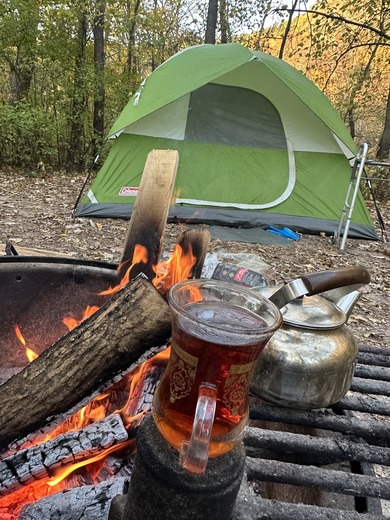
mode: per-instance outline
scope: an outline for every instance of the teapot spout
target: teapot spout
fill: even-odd
[[[360,298],[362,294],[360,290],[355,290],[343,296],[336,302],[335,303],[337,306],[339,308],[345,313],[347,322],[349,318],[355,305]]]

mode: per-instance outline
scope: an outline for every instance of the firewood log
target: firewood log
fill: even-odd
[[[165,343],[171,331],[169,306],[152,284],[142,277],[138,277],[118,292],[94,314],[48,348],[35,360],[0,386],[0,448],[5,448],[10,442],[26,435],[47,424],[51,418],[64,413],[92,393],[95,388],[131,365],[148,349]]]
[[[99,452],[116,444],[124,442],[128,439],[127,432],[119,415],[114,414],[78,430],[59,435],[55,438],[46,442],[18,452],[0,461],[0,495],[5,496],[37,479],[49,477],[51,471],[58,467],[91,457]]]
[[[96,486],[85,486],[60,492],[42,499],[23,508],[18,516],[19,520],[50,520],[54,518],[58,520],[78,520],[81,518],[100,519],[107,518],[112,499],[114,496],[123,494],[128,489],[128,480],[124,478],[118,478],[112,481],[104,482]]]

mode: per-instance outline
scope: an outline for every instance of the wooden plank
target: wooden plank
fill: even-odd
[[[7,256],[6,253],[7,249],[12,248],[14,252],[12,256],[27,256],[50,257],[71,257],[67,253],[57,252],[52,251],[38,248],[32,248],[24,247],[7,242],[7,243],[0,244],[0,250],[2,256]]]
[[[126,240],[121,261],[126,263],[119,269],[123,275],[131,264],[136,244],[146,247],[148,254],[147,262],[135,265],[131,270],[131,279],[143,272],[151,281],[154,277],[154,272],[152,266],[157,264],[160,257],[162,240],[172,199],[179,159],[179,153],[175,150],[152,150],[147,157],[138,193],[129,224]]]
[[[201,228],[197,229],[192,229],[184,231],[177,243],[182,247],[184,253],[187,254],[190,250],[196,259],[192,271],[192,278],[200,278],[207,252],[211,237],[210,233],[207,228]]]

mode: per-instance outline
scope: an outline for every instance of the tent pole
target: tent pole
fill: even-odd
[[[357,155],[356,156],[353,171],[347,193],[346,199],[340,220],[338,231],[338,236],[341,236],[341,231],[346,214],[347,215],[341,243],[339,250],[339,253],[344,253],[346,242],[348,235],[353,212],[359,189],[361,179],[367,155],[368,147],[367,143],[363,143],[360,147]],[[352,189],[353,186],[353,191],[351,200],[349,201]],[[356,171],[357,169],[357,174],[355,177]]]

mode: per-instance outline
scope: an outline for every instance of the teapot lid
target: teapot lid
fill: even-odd
[[[346,314],[333,303],[321,296],[317,295],[311,296],[304,296],[291,301],[280,310],[283,316],[283,322],[287,325],[308,329],[334,329],[342,326],[346,321]],[[256,290],[262,293],[266,297],[270,296],[280,288],[277,286],[270,287],[256,288]]]
[[[283,316],[283,320],[285,324],[308,329],[332,329],[340,327],[346,322],[346,317],[345,313],[331,302],[322,297],[317,295],[306,296],[292,301],[286,305],[286,311]]]

